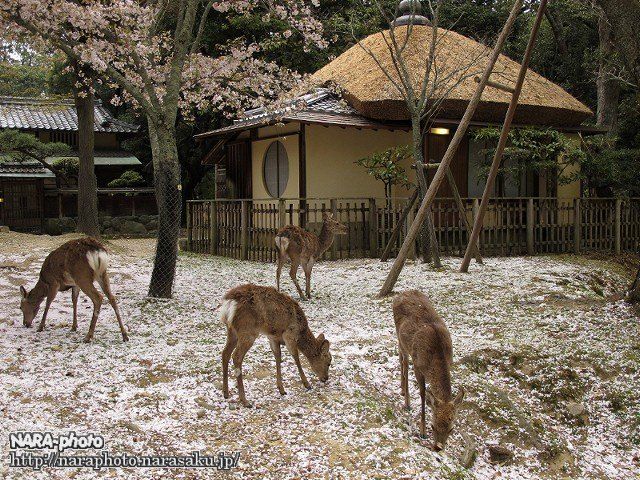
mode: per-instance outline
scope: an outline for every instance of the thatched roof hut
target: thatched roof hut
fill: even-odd
[[[387,30],[371,35],[342,54],[313,75],[319,83],[334,83],[340,88],[344,97],[361,115],[378,120],[405,120],[409,118],[405,103],[400,93],[366,50],[374,54],[383,67],[397,78],[387,43],[391,33]],[[436,64],[440,78],[461,69],[467,71],[462,80],[447,96],[437,117],[449,119],[460,119],[477,86],[474,76],[480,75],[486,64],[489,48],[475,41],[450,30],[439,29],[436,51]],[[591,110],[559,86],[529,69],[522,91],[514,123],[522,124],[540,124],[562,127],[578,126],[592,114]],[[408,29],[412,27],[405,52],[406,62],[417,85],[424,77],[427,53],[432,42],[433,28],[425,25],[415,25],[411,27],[401,26],[394,29],[396,39],[405,40]],[[487,85],[475,116],[474,121],[501,123],[511,98],[511,93]],[[514,87],[520,64],[501,54],[490,80],[508,87]],[[463,73],[453,73],[452,78],[460,78]]]

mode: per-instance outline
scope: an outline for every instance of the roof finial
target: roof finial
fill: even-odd
[[[430,25],[429,19],[422,15],[422,6],[420,0],[402,0],[398,7],[398,17],[392,22],[392,26],[396,27],[401,26],[405,26],[410,24],[417,25]]]

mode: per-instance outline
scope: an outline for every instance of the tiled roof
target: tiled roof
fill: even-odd
[[[392,128],[406,129],[406,126],[390,125],[364,117],[334,94],[327,89],[319,88],[312,93],[299,97],[290,103],[291,107],[275,112],[270,112],[263,108],[254,109],[244,112],[243,119],[235,121],[232,125],[201,134],[196,135],[195,139],[229,134],[253,128],[264,126],[282,121],[297,121],[305,123],[311,123],[377,129]],[[294,107],[302,103],[303,107]]]
[[[0,161],[0,177],[19,177],[42,178],[52,178],[56,176],[52,172],[36,161],[20,162],[11,162],[13,161],[4,162]]]
[[[78,131],[77,114],[73,100],[65,99],[48,99],[17,97],[0,97],[0,128],[10,128],[21,129]],[[95,131],[103,133],[133,133],[138,130],[138,126],[115,119],[99,100],[95,102]]]

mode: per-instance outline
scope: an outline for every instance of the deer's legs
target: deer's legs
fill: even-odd
[[[57,294],[59,286],[55,285],[50,287],[47,293],[46,303],[42,318],[38,327],[37,331],[41,333],[44,329],[47,315],[51,304],[55,298]]]
[[[97,321],[100,311],[103,297],[91,282],[80,287],[85,294],[90,298],[94,306],[93,314],[88,332],[84,339],[84,343],[89,343],[93,338]]]
[[[286,393],[284,389],[283,384],[281,370],[281,363],[282,357],[281,352],[281,348],[280,344],[278,340],[270,339],[270,345],[276,361],[276,373],[277,387],[281,395],[285,395]]]
[[[312,269],[314,264],[314,260],[311,256],[307,262],[303,264],[303,269],[305,274],[306,286],[305,292],[308,299],[312,298],[311,297],[311,277]]]
[[[405,400],[405,408],[410,411],[410,401],[408,381],[408,357],[401,352],[400,353],[401,375],[401,390]]]
[[[305,300],[306,298],[297,280],[297,272],[299,265],[299,261],[295,261],[292,259],[291,261],[290,276],[301,298],[301,299]]]
[[[239,397],[239,399],[243,406],[247,407],[251,407],[251,403],[247,401],[243,384],[242,367],[242,363],[245,355],[255,341],[255,337],[240,338],[232,356],[234,367],[234,371],[237,381],[237,386]]]
[[[299,353],[296,342],[294,340],[285,338],[285,344],[288,350],[294,359],[296,365],[303,384],[306,389],[311,389],[311,385],[310,385],[302,368],[299,356]]]
[[[231,355],[233,351],[237,344],[237,335],[232,329],[228,329],[227,334],[227,341],[222,353],[223,384],[223,395],[225,399],[229,399],[228,376],[228,368]]]
[[[73,317],[71,331],[77,331],[77,304],[80,291],[79,287],[73,285],[72,290],[72,297],[73,313]]]
[[[281,275],[282,267],[285,261],[284,255],[278,250],[278,259],[276,275],[277,290],[280,291],[280,279]]]
[[[106,295],[115,313],[118,322],[122,337],[125,342],[129,340],[126,328],[121,318],[119,310],[115,296],[111,293],[109,277],[106,272],[99,278],[99,283],[103,291]]]
[[[420,373],[416,371],[416,377],[418,384],[420,393],[421,401],[420,426],[420,436],[422,439],[426,439],[426,434],[425,415],[426,393],[425,384],[425,380],[424,376]]]

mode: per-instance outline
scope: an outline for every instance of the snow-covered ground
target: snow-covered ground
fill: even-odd
[[[22,327],[18,293],[19,284],[33,285],[46,252],[64,239],[0,234],[0,478],[93,478],[99,474],[87,469],[31,471],[7,468],[9,431],[95,432],[103,435],[110,453],[177,455],[241,451],[238,468],[228,475],[237,478],[557,478],[633,478],[640,467],[639,387],[640,344],[637,317],[628,305],[611,297],[629,282],[618,266],[577,256],[487,259],[484,267],[472,265],[472,274],[457,274],[458,259],[445,259],[442,271],[409,262],[395,290],[419,288],[429,295],[451,331],[454,345],[454,390],[464,384],[467,393],[455,430],[444,453],[434,453],[416,436],[419,395],[411,380],[412,412],[405,413],[399,391],[399,368],[390,299],[374,298],[390,266],[373,259],[317,263],[313,272],[315,299],[302,303],[314,335],[323,332],[332,344],[333,361],[328,384],[319,383],[303,359],[313,389],[303,389],[291,357],[284,352],[283,374],[287,396],[279,397],[275,382],[275,364],[266,339],[259,339],[244,361],[245,387],[254,409],[239,408],[233,380],[230,401],[222,398],[220,356],[226,333],[215,312],[226,290],[241,283],[274,284],[274,266],[205,256],[180,255],[173,301],[151,300],[145,297],[151,267],[152,243],[142,240],[112,241],[112,284],[130,332],[131,342],[122,343],[115,318],[107,303],[103,307],[93,344],[82,344],[91,313],[90,301],[81,295],[79,331],[72,334],[70,293],[61,293],[53,304],[44,333]],[[99,475],[111,478],[221,478],[216,470],[111,469]],[[465,444],[460,432],[467,431],[478,446],[478,459],[469,471],[458,463]],[[516,454],[511,462],[501,465],[491,464],[487,445],[504,445]],[[293,284],[285,277],[284,289],[293,295]]]

